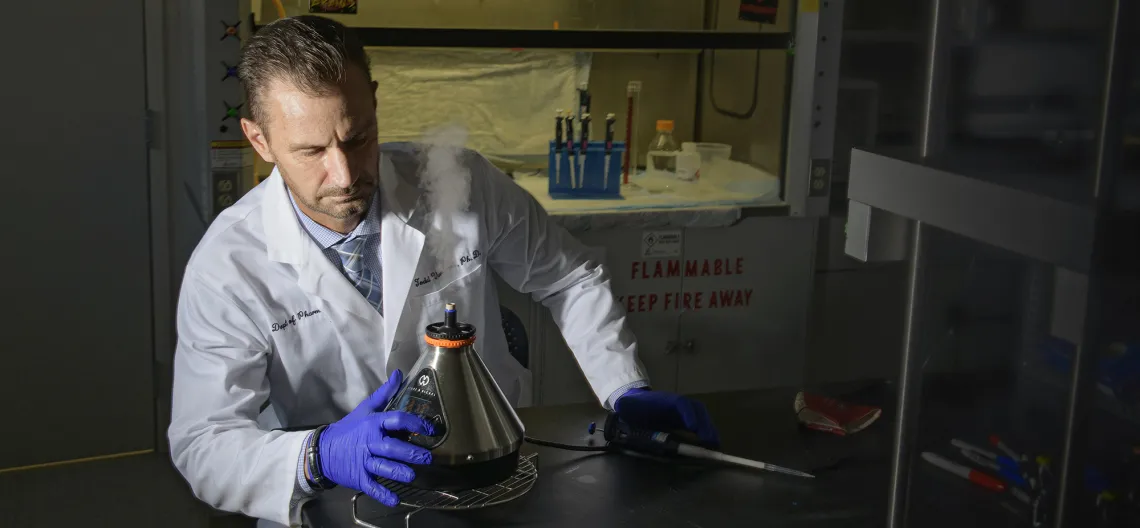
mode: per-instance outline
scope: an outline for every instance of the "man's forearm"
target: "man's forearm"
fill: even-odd
[[[256,426],[225,431],[204,433],[180,428],[176,418],[171,443],[172,459],[199,499],[216,509],[237,513],[286,525],[291,524],[289,507],[299,487],[296,478],[296,462],[300,453],[304,452],[305,432],[269,432],[256,430]],[[248,482],[258,482],[257,486],[249,486]]]
[[[549,310],[600,404],[608,407],[632,383],[641,382],[648,377],[636,354],[636,339],[624,325],[624,309],[618,305],[610,288],[610,277],[603,264],[605,253],[584,245],[563,228],[553,223],[537,200],[484,158],[476,156],[478,161],[472,168],[473,182],[473,203],[482,198],[490,208],[485,214],[486,230],[490,237],[488,261],[501,279],[517,291],[529,295]]]

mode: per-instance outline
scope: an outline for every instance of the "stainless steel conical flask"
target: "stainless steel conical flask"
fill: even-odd
[[[445,308],[444,321],[426,326],[426,350],[406,375],[399,391],[385,410],[402,410],[424,417],[434,424],[435,436],[406,433],[405,440],[432,451],[432,464],[409,466],[417,473],[411,487],[444,491],[456,491],[481,487],[497,483],[509,478],[517,469],[520,448],[524,437],[524,427],[473,346],[476,330],[472,325],[458,322],[455,304],[448,303]]]

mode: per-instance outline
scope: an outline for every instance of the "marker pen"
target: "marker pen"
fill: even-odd
[[[952,439],[950,444],[961,449],[973,451],[990,459],[996,459],[996,454],[990,451],[982,449],[958,439]]]
[[[994,491],[1001,492],[1005,491],[1006,487],[1004,483],[997,479],[974,469],[954,463],[936,454],[929,452],[923,452],[921,456],[925,460],[933,465],[950,473],[957,475],[983,487]]]
[[[997,472],[1004,478],[1018,486],[1029,487],[1029,484],[1023,476],[1018,474],[1016,470],[1002,465],[987,459],[974,452],[963,449],[961,452],[964,457],[981,466]]]
[[[995,461],[1003,466],[1015,471],[1020,471],[1020,466],[1017,461],[1009,457],[1002,455],[997,455],[991,451],[985,450],[957,439],[955,439],[950,442],[953,446],[963,450],[967,450]]]
[[[985,468],[996,471],[1001,469],[1001,466],[995,462],[984,457],[972,451],[966,449],[962,449],[961,452],[964,457]]]
[[[991,435],[989,438],[990,443],[996,447],[1012,459],[1019,462],[1025,462],[1029,459],[1025,456],[1017,453],[1000,439],[997,435]]]

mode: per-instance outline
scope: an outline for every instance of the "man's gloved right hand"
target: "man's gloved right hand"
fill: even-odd
[[[430,451],[389,436],[391,431],[406,431],[429,435],[435,434],[431,424],[421,417],[402,411],[381,412],[398,390],[402,381],[402,372],[395,370],[388,381],[344,418],[328,426],[319,437],[318,448],[322,473],[336,484],[363,492],[383,504],[393,507],[398,505],[398,497],[373,479],[379,477],[406,483],[414,479],[414,471],[402,462],[427,465],[431,460]]]

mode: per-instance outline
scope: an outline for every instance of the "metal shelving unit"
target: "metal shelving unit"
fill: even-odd
[[[848,190],[851,209],[863,215],[871,208],[885,211],[1045,262],[1083,273],[1088,271],[1094,223],[1093,211],[1090,207],[1070,203],[1047,196],[862,150],[852,149],[852,175]],[[851,243],[866,241],[868,236],[848,238]],[[857,255],[862,250],[852,246],[847,253]],[[870,227],[870,223],[860,221],[857,225]]]
[[[929,295],[938,261],[932,257],[932,241],[949,233],[979,248],[985,248],[1053,274],[1078,274],[1086,287],[1083,306],[1069,307],[1083,323],[1072,339],[1075,346],[1065,373],[1043,371],[1022,355],[1008,366],[1024,393],[1014,396],[998,390],[997,400],[963,400],[946,415],[961,420],[963,408],[974,407],[977,422],[1007,419],[1016,414],[1010,402],[1018,398],[1056,413],[1048,419],[1024,418],[1025,422],[1038,424],[1059,445],[1053,467],[1058,485],[1048,507],[1048,526],[1090,526],[1086,473],[1097,454],[1091,421],[1111,419],[1135,426],[1136,410],[1113,399],[1097,387],[1098,361],[1111,338],[1104,330],[1106,279],[1110,272],[1106,254],[1114,250],[1112,218],[1119,218],[1117,196],[1123,140],[1124,102],[1128,84],[1129,23],[1136,15],[1132,2],[1114,1],[1105,48],[1103,88],[1087,178],[1053,172],[1051,164],[1014,149],[983,152],[949,146],[947,76],[953,49],[963,45],[950,35],[951,9],[947,0],[933,0],[928,20],[922,130],[917,152],[902,154],[853,149],[851,158],[846,254],[861,260],[906,260],[908,264],[907,310],[901,357],[887,526],[900,527],[922,514],[914,499],[937,479],[918,459],[918,452],[931,446],[931,432],[918,430],[919,421],[935,378],[927,372],[930,327],[943,323],[924,310],[932,305]],[[957,380],[963,393],[988,390],[971,387],[968,373]],[[968,505],[972,499],[944,499]],[[1035,512],[1031,526],[1042,525]],[[949,430],[955,426],[936,424]]]

